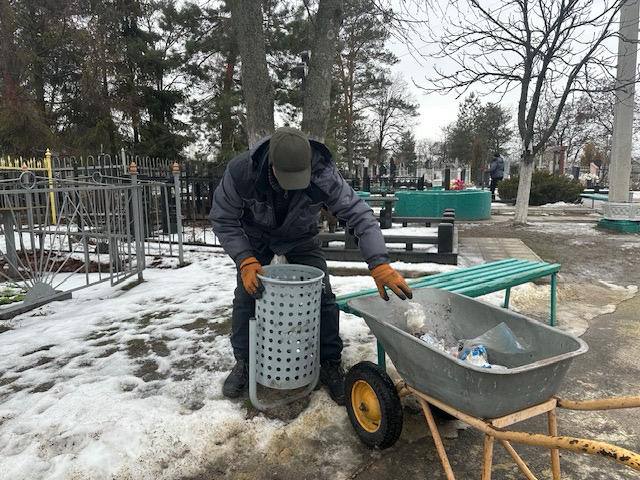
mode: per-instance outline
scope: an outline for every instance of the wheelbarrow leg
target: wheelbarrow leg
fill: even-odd
[[[483,463],[482,480],[491,480],[492,470],[493,451],[494,441],[494,437],[485,433],[484,441],[483,456]]]
[[[551,462],[552,476],[553,480],[561,480],[560,461],[559,449],[551,449],[550,452],[551,458]],[[556,437],[558,436],[558,428],[556,410],[554,409],[548,412],[548,423],[549,435]]]
[[[525,476],[529,480],[538,480],[528,467],[524,461],[515,450],[508,441],[504,440],[500,440],[501,444],[510,455],[520,470]]]
[[[418,397],[424,415],[432,435],[437,452],[442,464],[445,474],[447,480],[455,480],[455,476],[451,467],[440,435],[434,418],[428,403],[420,397]]]

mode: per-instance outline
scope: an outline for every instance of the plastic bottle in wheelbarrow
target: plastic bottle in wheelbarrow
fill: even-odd
[[[512,364],[517,364],[520,357],[525,356],[529,353],[530,347],[521,339],[516,336],[506,323],[503,322],[475,338],[462,341],[459,358],[463,360],[471,356],[475,357],[479,360],[468,362],[480,366],[490,368],[492,364],[499,367],[501,363]],[[478,359],[482,356],[486,362],[486,366]]]
[[[255,407],[262,410],[292,402],[309,394],[317,384],[319,376],[319,350],[320,312],[323,272],[315,267],[291,264],[278,264],[264,267],[264,274],[258,275],[264,287],[262,298],[256,301],[255,317],[250,322],[249,367],[249,397]],[[283,390],[305,389],[301,391],[274,402],[264,403],[258,399],[257,384],[273,389]]]

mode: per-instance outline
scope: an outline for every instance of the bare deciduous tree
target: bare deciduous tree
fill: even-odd
[[[514,90],[519,94],[517,118],[517,127],[523,146],[521,172],[516,207],[515,223],[526,223],[532,175],[534,168],[534,157],[545,148],[560,119],[567,100],[574,91],[589,91],[591,78],[602,78],[610,75],[616,56],[609,51],[607,39],[616,35],[615,21],[624,0],[603,0],[596,2],[589,0],[503,0],[489,4],[480,0],[454,0],[442,13],[443,31],[433,40],[439,47],[438,57],[454,63],[451,69],[436,69],[427,89],[463,94],[472,87],[482,88],[488,93],[506,94]],[[536,121],[541,103],[545,97],[554,99],[556,108],[544,130],[536,135]]]
[[[378,166],[382,164],[384,153],[394,148],[399,142],[403,132],[410,126],[411,119],[417,115],[417,108],[407,90],[407,85],[401,77],[394,77],[380,87],[370,107],[374,154],[373,159]]]

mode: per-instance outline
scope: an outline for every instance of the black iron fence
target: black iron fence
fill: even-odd
[[[172,172],[176,161],[172,159],[136,155],[132,155],[123,151],[117,156],[107,154],[76,156],[57,155],[53,154],[51,160],[53,175],[57,178],[65,180],[82,180],[96,177],[129,178],[129,166],[132,162],[136,164],[140,180],[173,183],[173,176]],[[177,162],[180,169],[180,194],[183,219],[187,221],[205,220],[210,210],[214,191],[224,172],[224,167],[206,161],[188,160]]]
[[[398,189],[403,188],[421,190],[425,187],[424,177],[420,176],[398,176],[396,177],[365,177],[362,181],[357,184],[363,188],[353,188],[373,193],[386,193],[393,192]]]

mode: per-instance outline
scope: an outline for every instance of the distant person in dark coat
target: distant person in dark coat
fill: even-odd
[[[504,174],[504,160],[500,154],[496,152],[490,164],[489,172],[491,180],[490,187],[492,197],[492,201],[495,200],[495,191],[497,186],[499,182],[503,180]]]

